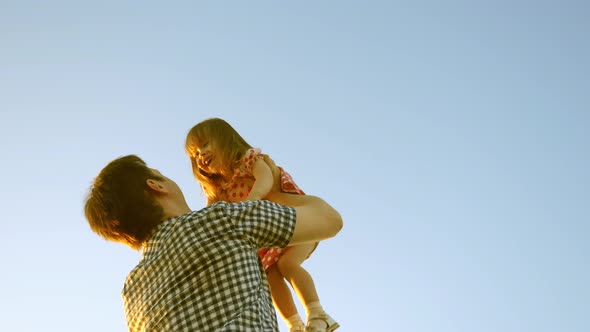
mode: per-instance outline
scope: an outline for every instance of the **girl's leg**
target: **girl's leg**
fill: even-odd
[[[308,256],[310,252],[314,249],[316,243],[307,243],[289,247],[281,256],[276,264],[281,275],[286,279],[287,279],[304,305],[320,301],[316,290],[315,285],[311,276],[301,265]]]
[[[311,276],[301,265],[315,247],[316,243],[309,243],[289,247],[282,255],[276,264],[281,275],[288,280],[305,307],[309,331],[332,331],[339,327],[338,323],[326,314],[321,305],[319,299],[314,282]]]
[[[292,294],[285,280],[278,270],[277,264],[273,264],[267,268],[266,273],[274,305],[280,315],[290,329],[293,327],[300,327],[304,325],[302,320],[299,315],[293,300]]]

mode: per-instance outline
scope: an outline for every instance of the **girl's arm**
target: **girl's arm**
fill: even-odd
[[[268,164],[267,164],[263,158],[259,158],[253,165],[253,176],[255,177],[255,181],[250,192],[248,196],[245,200],[258,200],[268,195],[273,187],[274,180],[272,171]]]

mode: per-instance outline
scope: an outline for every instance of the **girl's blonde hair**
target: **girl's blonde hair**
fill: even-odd
[[[231,125],[224,120],[219,118],[211,118],[203,121],[191,128],[187,135],[185,143],[185,150],[190,159],[194,177],[199,183],[209,202],[215,202],[221,199],[219,189],[222,183],[223,179],[230,179],[233,175],[235,168],[239,166],[240,159],[242,158],[248,149],[252,148]],[[197,156],[198,148],[207,143],[212,144],[215,148],[215,158],[218,159],[220,166],[220,174],[209,174],[204,172],[198,167],[197,160]]]

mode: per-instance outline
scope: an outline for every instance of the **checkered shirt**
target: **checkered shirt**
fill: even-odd
[[[122,293],[128,328],[130,332],[217,331],[278,331],[276,316],[266,278],[256,250],[265,247],[285,247],[291,239],[295,225],[295,210],[269,201],[249,201],[240,203],[219,202],[201,210],[170,219],[160,224],[143,248],[142,256],[138,264],[127,276]]]

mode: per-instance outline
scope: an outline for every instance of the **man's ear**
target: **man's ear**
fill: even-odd
[[[149,180],[146,180],[147,187],[157,192],[163,193],[167,193],[168,191],[166,187],[160,182],[156,180],[152,179],[148,179]]]

